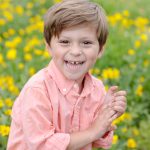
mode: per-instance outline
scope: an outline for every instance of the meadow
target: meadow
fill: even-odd
[[[93,1],[100,3],[106,11],[109,27],[109,37],[106,45],[104,54],[102,58],[96,62],[94,68],[90,70],[92,74],[102,80],[105,84],[106,90],[112,85],[118,85],[120,89],[126,90],[128,94],[127,99],[128,105],[126,113],[112,123],[117,125],[117,129],[114,134],[112,147],[111,150],[150,150],[150,144],[149,140],[150,134],[150,61],[150,8],[150,4],[149,0],[96,0]],[[47,65],[50,60],[50,57],[44,45],[43,32],[43,17],[48,8],[60,0],[23,0],[21,1],[17,0],[0,0],[0,150],[5,150],[10,129],[11,112],[14,101],[27,80],[40,69]]]

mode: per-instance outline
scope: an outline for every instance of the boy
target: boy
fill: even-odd
[[[126,91],[118,91],[117,86],[111,86],[106,95],[102,82],[92,76],[88,73],[89,69],[93,66],[96,61],[96,59],[102,55],[104,45],[107,38],[108,30],[105,15],[102,9],[97,4],[83,0],[65,0],[49,9],[45,17],[44,34],[47,48],[52,55],[52,59],[49,65],[33,76],[27,83],[22,90],[13,107],[11,128],[7,148],[9,150],[75,150],[79,149],[86,150],[90,150],[94,147],[109,148],[111,145],[113,133],[115,127],[111,125],[112,121],[124,113],[126,106]]]

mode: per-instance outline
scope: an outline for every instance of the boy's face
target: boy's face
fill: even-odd
[[[102,52],[99,52],[100,48],[97,36],[96,30],[94,26],[86,25],[79,25],[81,26],[70,27],[72,28],[65,29],[60,33],[59,37],[55,37],[53,36],[51,40],[50,45],[47,45],[48,48],[56,65],[63,75],[67,78],[71,80],[75,80],[78,82],[83,81],[81,80],[85,77],[84,76],[95,63],[98,56]]]

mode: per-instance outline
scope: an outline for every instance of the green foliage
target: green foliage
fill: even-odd
[[[127,113],[116,121],[118,128],[115,132],[116,139],[111,149],[112,150],[128,150],[132,149],[141,150],[150,150],[150,145],[149,141],[150,133],[150,80],[150,47],[149,43],[150,35],[150,17],[149,0],[133,0],[135,1],[127,0],[108,0],[110,1],[102,0],[94,0],[102,5],[108,15],[109,31],[109,36],[105,48],[104,54],[101,59],[98,60],[92,71],[93,75],[103,80],[107,88],[112,85],[118,85],[120,89],[126,90],[128,94],[127,99],[128,102]],[[43,36],[43,17],[48,8],[53,4],[53,0],[48,1],[44,0],[39,1],[35,0],[0,0],[0,76],[0,150],[6,149],[6,145],[9,132],[10,120],[10,113],[12,106],[12,104],[27,80],[36,72],[48,64],[50,57],[46,54]]]

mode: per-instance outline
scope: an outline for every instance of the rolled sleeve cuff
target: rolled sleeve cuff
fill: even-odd
[[[51,137],[47,142],[50,143],[47,145],[52,145],[50,147],[54,149],[55,150],[55,149],[58,150],[66,150],[70,142],[70,135],[68,134],[61,133],[57,133],[52,136]]]

